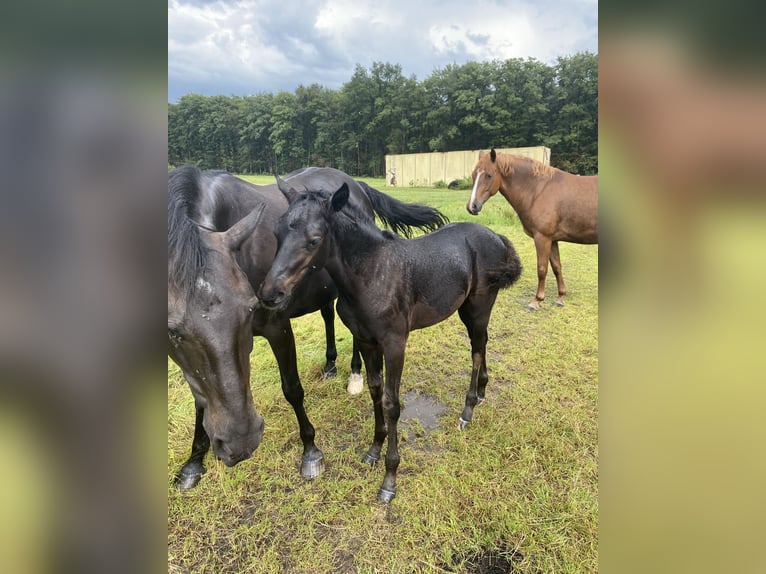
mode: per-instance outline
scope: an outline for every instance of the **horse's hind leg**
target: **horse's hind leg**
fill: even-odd
[[[567,292],[564,280],[561,266],[558,241],[553,241],[551,245],[550,258],[550,264],[557,281],[558,297],[555,303],[556,305],[560,306],[564,305],[563,299]]]
[[[353,346],[351,364],[351,372],[348,379],[347,392],[353,395],[361,393],[363,389],[363,379],[361,373],[362,361],[358,345],[355,337],[353,340]]]
[[[324,378],[334,378],[337,374],[337,369],[336,365],[337,355],[334,321],[335,317],[334,306],[334,302],[333,301],[321,307],[320,311],[325,325],[326,343],[326,364],[324,368]],[[362,392],[363,386],[363,380],[361,374],[362,361],[355,339],[353,345],[351,364],[351,373],[348,380],[347,391],[351,394],[358,394]]]
[[[325,378],[334,378],[337,374],[337,369],[336,365],[337,353],[335,338],[335,331],[334,322],[335,318],[334,305],[334,301],[330,301],[319,309],[325,325],[326,343],[326,363],[323,371]]]
[[[196,406],[195,411],[195,428],[191,454],[178,473],[175,478],[175,485],[181,490],[187,490],[192,488],[198,484],[202,476],[206,471],[203,463],[203,459],[210,447],[210,440],[203,426],[204,411],[203,407]]]
[[[465,325],[471,341],[472,369],[471,379],[465,401],[465,407],[459,419],[459,430],[464,430],[472,419],[473,409],[485,401],[485,392],[488,379],[488,374],[486,366],[486,344],[488,339],[487,330],[490,315],[497,293],[491,292],[480,298],[476,297],[469,298],[458,310],[459,317]]]
[[[304,404],[304,391],[301,385],[298,372],[294,337],[289,320],[271,327],[264,335],[269,343],[277,361],[280,373],[283,394],[294,410],[299,426],[300,435],[304,447],[301,465],[301,474],[304,478],[311,479],[321,474],[324,469],[323,454],[314,444],[315,430],[305,411]]]
[[[537,261],[537,265],[538,285],[535,300],[529,303],[527,307],[532,310],[537,310],[545,298],[545,283],[549,261],[551,257],[552,244],[550,239],[540,234],[535,234],[534,241],[536,249]]]

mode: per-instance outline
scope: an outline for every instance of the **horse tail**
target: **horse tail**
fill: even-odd
[[[370,201],[373,210],[386,227],[398,234],[408,237],[412,237],[412,228],[417,228],[427,232],[432,231],[448,223],[450,219],[437,209],[426,205],[415,203],[406,203],[396,199],[373,188],[364,182],[358,181]]]
[[[519,257],[513,245],[508,238],[497,233],[505,248],[505,261],[499,267],[494,269],[489,275],[488,280],[490,284],[495,286],[499,289],[507,288],[513,285],[519,278],[522,272],[522,265]]]

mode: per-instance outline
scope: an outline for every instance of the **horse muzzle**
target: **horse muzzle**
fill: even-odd
[[[252,457],[253,454],[262,440],[264,427],[264,419],[258,416],[255,422],[254,427],[246,436],[238,437],[235,441],[228,437],[217,435],[212,438],[212,445],[214,453],[217,459],[221,460],[227,467],[232,467],[239,463]]]
[[[472,215],[477,216],[480,212],[482,207],[482,203],[468,203],[466,206],[466,210]]]
[[[276,286],[266,286],[262,285],[258,292],[259,306],[272,311],[279,311],[284,309],[289,302],[290,296],[285,290]]]

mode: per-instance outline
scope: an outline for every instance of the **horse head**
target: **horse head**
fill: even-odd
[[[466,206],[467,211],[473,215],[478,215],[486,201],[497,193],[500,188],[502,179],[499,175],[496,162],[497,156],[493,147],[488,155],[480,152],[478,161],[472,173],[473,185],[472,192],[469,201]]]
[[[330,218],[334,212],[340,211],[348,201],[350,192],[348,185],[344,182],[338,190],[331,194],[320,191],[301,193],[292,188],[289,184],[277,176],[278,187],[285,196],[289,204],[288,210],[281,217],[277,227],[277,235],[278,247],[274,262],[259,289],[258,296],[263,306],[272,309],[282,309],[289,303],[295,289],[308,273],[324,267],[327,262],[331,248]]]
[[[189,384],[197,406],[204,409],[203,426],[212,443],[214,454],[228,466],[232,466],[252,455],[262,439],[264,420],[256,411],[250,388],[250,367],[249,356],[253,346],[252,316],[258,302],[248,278],[237,263],[236,254],[244,240],[252,234],[263,211],[260,207],[223,233],[200,228],[201,252],[205,260],[192,284],[187,289],[169,282],[168,299],[168,329],[169,355],[182,369]]]

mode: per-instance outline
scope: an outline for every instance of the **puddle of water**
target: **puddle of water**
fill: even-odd
[[[400,415],[400,421],[402,421],[403,425],[409,427],[408,421],[417,420],[427,435],[439,426],[439,419],[446,409],[440,402],[430,396],[421,394],[416,391],[410,390],[405,393],[402,397],[402,401],[404,405]]]

